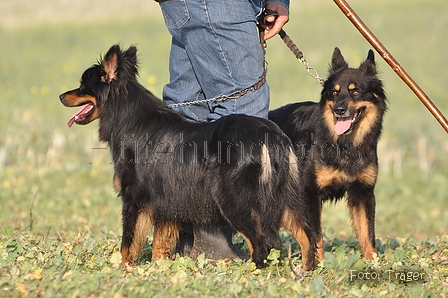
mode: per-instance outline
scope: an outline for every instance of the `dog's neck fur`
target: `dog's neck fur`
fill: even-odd
[[[99,120],[99,132],[100,140],[108,142],[109,144],[118,142],[123,136],[132,134],[144,127],[150,127],[153,129],[159,129],[169,123],[177,122],[180,123],[186,121],[184,117],[168,108],[165,103],[143,87],[134,76],[134,78],[124,82],[115,81],[111,82],[110,90],[107,97],[102,99],[103,104],[101,116]]]

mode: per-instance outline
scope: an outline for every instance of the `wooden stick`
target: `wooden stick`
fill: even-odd
[[[437,120],[447,133],[448,131],[448,121],[436,106],[410,76],[406,72],[402,67],[375,36],[363,22],[345,0],[333,0],[336,4],[360,32],[397,74],[410,88],[417,96]]]

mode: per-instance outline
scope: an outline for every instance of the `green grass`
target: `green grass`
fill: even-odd
[[[323,222],[326,245],[326,261],[298,281],[289,263],[287,247],[291,245],[293,255],[289,258],[294,268],[300,265],[299,248],[289,234],[282,231],[284,249],[271,255],[272,261],[267,269],[257,271],[251,263],[238,262],[211,264],[202,258],[196,261],[185,258],[149,263],[151,234],[139,264],[131,273],[117,267],[121,230],[121,203],[112,190],[112,167],[106,145],[97,141],[97,123],[68,129],[66,123],[73,111],[62,106],[58,99],[59,93],[77,87],[80,74],[114,43],[138,45],[141,65],[140,81],[158,96],[168,79],[169,36],[156,5],[143,0],[124,8],[116,4],[106,10],[107,1],[80,1],[73,7],[62,7],[55,1],[45,0],[34,6],[21,1],[0,1],[0,10],[6,17],[0,21],[0,136],[0,297],[59,297],[196,296],[355,296],[446,296],[448,291],[448,216],[447,167],[448,140],[446,134],[417,98],[377,54],[377,60],[389,99],[389,110],[385,119],[383,136],[379,144],[380,174],[376,189],[377,203],[376,221],[379,259],[373,262],[362,262],[359,257],[359,244],[352,234],[345,203],[325,205]],[[365,22],[407,71],[444,113],[448,114],[447,61],[448,43],[445,39],[448,27],[447,2],[442,0],[420,1],[353,1],[351,5]],[[291,22],[284,28],[321,75],[325,77],[333,48],[338,46],[349,63],[356,66],[364,59],[370,46],[331,1],[316,0],[311,2],[292,3]],[[318,100],[320,88],[279,39],[275,38],[268,43],[267,56],[273,108],[295,101]],[[350,280],[350,271],[355,269],[384,273],[389,270],[425,272],[427,279],[404,283],[399,280]],[[43,20],[49,9],[54,18]],[[105,7],[90,10],[90,6]]]

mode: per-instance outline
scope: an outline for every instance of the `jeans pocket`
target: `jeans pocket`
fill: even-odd
[[[190,18],[187,6],[185,0],[160,0],[159,2],[165,22],[167,27],[171,27],[176,29],[180,29]]]

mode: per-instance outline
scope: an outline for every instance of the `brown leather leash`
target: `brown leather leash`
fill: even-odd
[[[306,58],[303,53],[292,40],[282,28],[279,33],[278,33],[280,37],[286,45],[291,51],[295,56],[299,62],[303,63],[309,75],[316,79],[319,84],[323,85],[325,80],[319,76],[316,69],[310,66]],[[258,18],[258,22],[268,25],[267,18],[271,16],[278,17],[278,12],[273,10],[265,9]],[[260,41],[266,48],[266,44],[264,40],[264,29],[259,24],[259,29]]]

